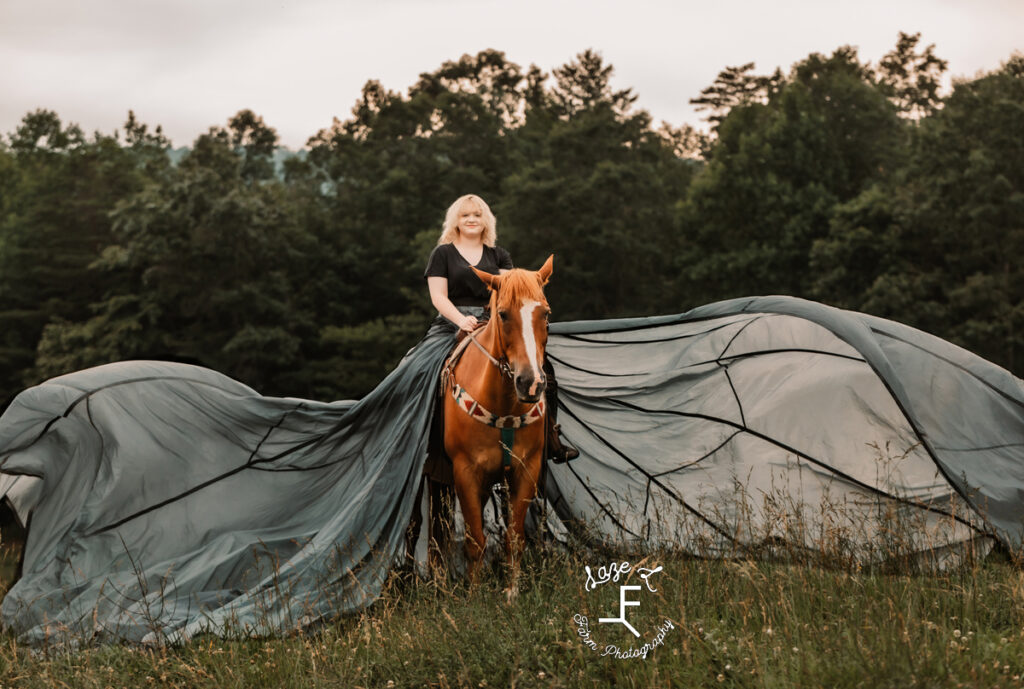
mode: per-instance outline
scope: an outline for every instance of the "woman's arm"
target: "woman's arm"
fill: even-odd
[[[448,280],[444,277],[431,276],[427,278],[428,287],[432,303],[439,313],[461,329],[471,333],[477,327],[477,319],[470,315],[462,314],[448,297]]]

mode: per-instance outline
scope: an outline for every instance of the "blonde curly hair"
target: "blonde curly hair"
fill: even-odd
[[[481,211],[484,227],[482,238],[484,245],[492,247],[496,244],[496,219],[486,202],[478,196],[473,194],[468,194],[459,198],[447,209],[442,232],[436,244],[452,243],[459,235],[458,225],[460,212],[467,204],[473,204]]]

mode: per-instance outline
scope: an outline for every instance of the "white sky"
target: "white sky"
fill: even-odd
[[[1024,0],[726,0],[695,3],[678,0],[585,1],[401,0],[0,0],[0,134],[12,133],[25,113],[40,107],[55,110],[63,120],[108,133],[122,125],[130,108],[147,125],[161,124],[175,146],[188,145],[211,125],[222,125],[238,110],[250,107],[278,131],[283,144],[295,149],[336,117],[347,119],[365,81],[377,78],[390,90],[405,92],[418,76],[464,54],[494,47],[525,69],[533,62],[547,72],[591,47],[615,67],[614,87],[631,88],[639,96],[637,106],[674,125],[700,123],[689,103],[724,67],[755,61],[760,74],[788,67],[812,52],[830,53],[844,43],[858,47],[861,59],[875,62],[895,45],[898,31],[921,32],[923,44],[933,43],[954,77],[995,69],[1015,51],[1024,50]]]

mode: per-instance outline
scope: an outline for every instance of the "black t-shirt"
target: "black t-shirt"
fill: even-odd
[[[455,306],[486,306],[489,301],[489,289],[470,269],[470,265],[453,244],[447,243],[436,246],[428,260],[424,277],[445,277],[448,282],[448,297]],[[513,264],[509,253],[504,248],[484,246],[481,259],[474,267],[482,271],[497,275],[501,269],[512,269]]]

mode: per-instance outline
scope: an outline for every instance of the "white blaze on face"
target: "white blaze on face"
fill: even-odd
[[[524,342],[528,358],[534,374],[534,380],[529,390],[529,394],[535,394],[537,386],[541,378],[541,372],[538,360],[537,344],[533,324],[533,312],[536,307],[540,306],[540,302],[536,301],[526,301],[520,310],[520,314],[522,325]]]

